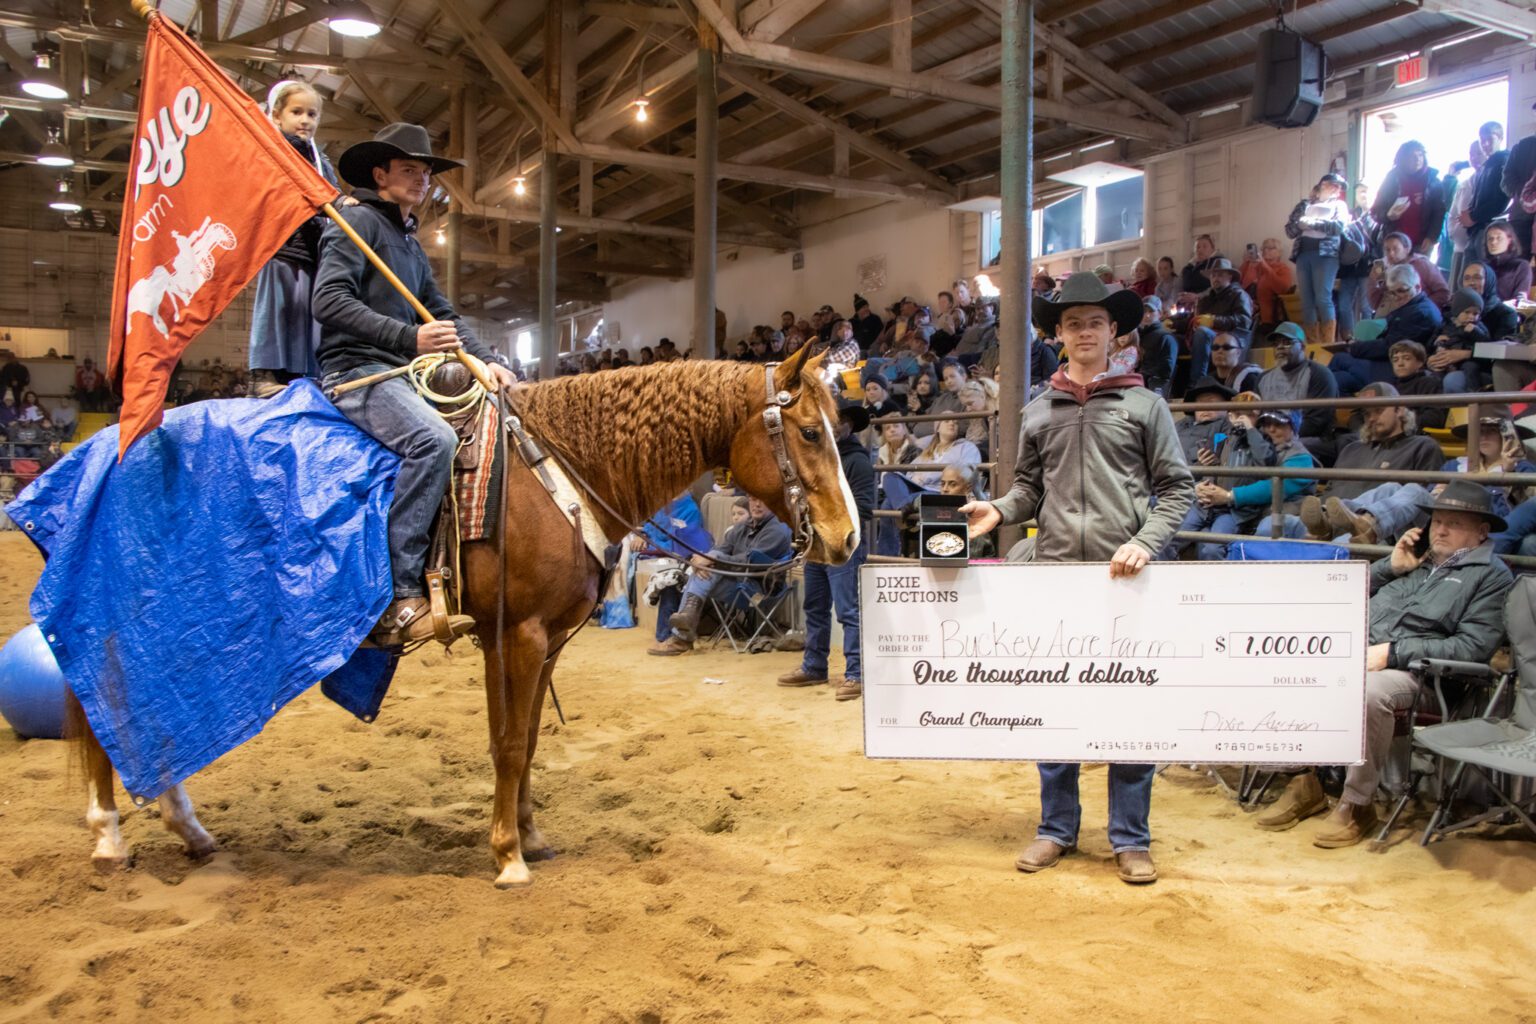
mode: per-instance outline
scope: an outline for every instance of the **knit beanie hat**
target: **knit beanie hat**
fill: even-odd
[[[1480,313],[1484,310],[1482,298],[1474,289],[1464,287],[1458,290],[1452,298],[1451,308],[1453,316],[1458,316],[1467,309],[1475,309]]]
[[[862,385],[866,387],[871,384],[876,384],[888,394],[892,390],[887,377],[879,373],[874,373],[866,377]]]

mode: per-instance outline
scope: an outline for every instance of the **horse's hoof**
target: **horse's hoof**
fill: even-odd
[[[495,882],[495,887],[502,890],[525,887],[532,884],[532,876],[525,863],[519,861],[507,865],[501,872]]]
[[[109,875],[126,871],[131,865],[131,858],[127,855],[109,857],[105,856],[92,856],[92,866],[98,874]]]
[[[525,844],[522,850],[525,862],[531,861],[535,862],[552,860],[557,857],[558,852],[554,847],[547,844],[531,847]]]
[[[210,858],[220,850],[217,843],[210,838],[206,842],[188,843],[184,848],[184,854],[190,859],[201,862]]]

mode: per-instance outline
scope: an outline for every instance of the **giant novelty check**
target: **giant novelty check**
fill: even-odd
[[[1008,564],[936,569],[887,565],[862,567],[860,578],[866,756],[881,758],[1018,759],[1043,761],[1358,763],[1362,755],[1369,566],[1363,562],[1154,562],[1134,578],[1110,579],[1107,564]]]

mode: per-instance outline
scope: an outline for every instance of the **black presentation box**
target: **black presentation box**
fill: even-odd
[[[969,531],[967,518],[958,510],[971,499],[965,497],[936,494],[923,494],[918,497],[919,527],[919,560],[921,565],[929,567],[959,567],[969,565]]]

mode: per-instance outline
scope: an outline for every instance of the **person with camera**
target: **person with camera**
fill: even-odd
[[[1295,262],[1297,286],[1301,301],[1304,331],[1316,342],[1331,344],[1336,341],[1336,319],[1333,291],[1340,263],[1340,249],[1343,232],[1352,219],[1344,197],[1347,185],[1344,178],[1331,172],[1320,178],[1309,197],[1298,203],[1291,213],[1285,228],[1286,235],[1293,240],[1291,258]]]

